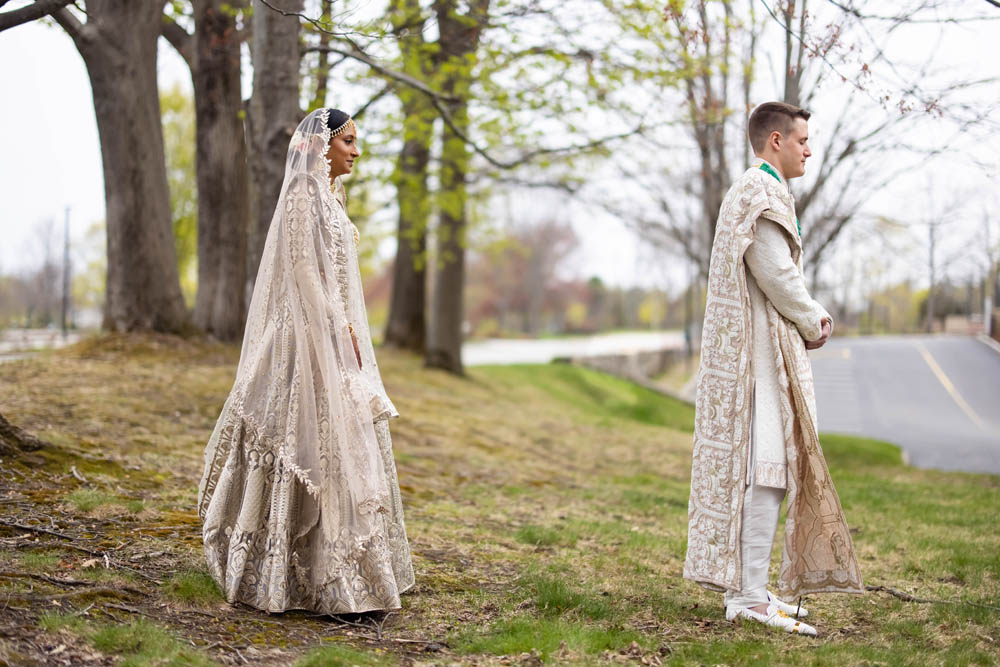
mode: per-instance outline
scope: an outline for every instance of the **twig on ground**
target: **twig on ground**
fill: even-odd
[[[383,629],[385,623],[389,617],[393,612],[389,611],[380,620],[376,621],[373,618],[373,624],[376,629],[378,638],[381,640],[383,637]]]
[[[35,549],[52,547],[76,550],[97,557],[103,557],[103,552],[98,551],[71,543],[50,541],[48,542],[42,542],[38,543],[24,542],[14,545],[15,548],[30,548]]]
[[[16,544],[14,548],[34,548],[51,547],[71,549],[85,553],[103,560],[107,569],[115,568],[130,571],[132,574],[160,586],[163,582],[137,569],[123,563],[119,564],[112,561],[108,555],[108,550],[100,551],[76,544],[74,540],[78,538],[45,529],[6,522],[0,519],[0,525],[6,525],[38,533],[50,534],[68,540],[69,543],[56,542],[34,543],[25,542]],[[119,549],[120,545],[111,551]]]
[[[11,522],[0,519],[0,525],[4,525],[10,527],[31,532],[50,535],[73,541],[77,538],[63,533],[35,526],[26,525],[15,522]]]
[[[87,479],[78,471],[75,465],[71,467],[71,473],[74,478],[83,483],[89,483]]]
[[[371,624],[361,623],[353,621],[348,620],[338,616],[333,616],[333,618],[339,623],[343,625],[355,627],[367,630],[374,629],[374,622]]]
[[[18,578],[25,577],[60,585],[77,586],[92,586],[94,582],[72,579],[60,579],[42,574],[34,573],[10,571],[0,571],[0,577],[13,578]]]
[[[248,648],[251,644],[242,645],[238,647],[232,645],[222,641],[217,641],[207,645],[199,647],[193,640],[189,640],[189,643],[193,646],[203,651],[209,651],[216,648],[223,648],[235,653],[241,648]]]
[[[386,637],[382,638],[372,635],[353,632],[351,636],[373,641],[381,641],[397,643],[422,644],[426,645],[435,644],[445,647],[449,647],[445,641],[439,640],[427,640],[402,638]]]
[[[134,608],[123,605],[120,605],[112,603],[101,603],[103,607],[121,610],[129,613],[148,616],[155,617],[155,616]]]
[[[918,603],[941,604],[966,605],[998,611],[1000,611],[1000,607],[962,600],[951,600],[932,598],[922,598],[888,587],[881,585],[866,585],[866,590],[872,592],[885,592],[904,601]]]
[[[100,588],[93,588],[58,594],[44,594],[40,595],[30,594],[22,594],[15,592],[9,594],[8,599],[14,599],[22,601],[43,601],[67,599],[86,596],[95,597],[103,596],[120,598],[124,597],[128,597],[129,592],[122,588],[113,589],[113,588],[102,587]]]

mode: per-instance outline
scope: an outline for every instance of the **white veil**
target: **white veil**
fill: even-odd
[[[398,414],[385,393],[376,364],[363,302],[353,228],[344,211],[343,188],[337,180],[338,198],[331,191],[326,152],[331,133],[327,125],[328,109],[317,109],[301,121],[290,142],[279,200],[269,229],[251,302],[236,380],[206,451],[206,468],[199,490],[199,513],[204,519],[220,482],[220,472],[242,440],[255,441],[274,454],[278,472],[290,473],[308,490],[294,542],[322,517],[325,526],[336,535],[346,530],[359,537],[377,529],[374,513],[385,510],[389,490],[372,420]],[[363,364],[360,369],[351,338],[352,326],[357,336]]]

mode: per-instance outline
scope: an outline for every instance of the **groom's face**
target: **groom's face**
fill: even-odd
[[[778,154],[779,167],[783,175],[787,178],[794,178],[802,176],[805,172],[805,162],[812,155],[808,145],[808,124],[806,120],[800,117],[795,117],[789,131],[781,136],[779,141]]]

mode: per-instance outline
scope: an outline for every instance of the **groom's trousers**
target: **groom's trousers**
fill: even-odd
[[[726,607],[734,606],[746,608],[768,603],[767,587],[772,547],[778,521],[780,508],[786,489],[760,486],[754,484],[747,487],[744,501],[741,539],[742,545],[742,588],[738,591],[727,591],[724,598]]]

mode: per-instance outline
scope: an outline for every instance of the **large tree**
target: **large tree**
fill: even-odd
[[[251,222],[248,257],[248,275],[250,289],[255,280],[268,230],[279,196],[284,176],[285,159],[289,141],[302,115],[299,103],[300,23],[297,14],[302,12],[303,0],[253,0],[253,39],[252,43],[253,89],[249,107],[249,157],[251,188]]]
[[[470,150],[467,141],[469,125],[469,107],[473,77],[480,37],[488,22],[490,0],[472,0],[468,3],[457,0],[436,0],[433,5],[439,32],[436,66],[441,78],[441,90],[449,98],[444,108],[448,118],[442,137],[442,161],[440,177],[442,195],[439,199],[440,216],[436,230],[437,268],[435,275],[432,305],[433,310],[425,360],[427,365],[459,374],[463,372],[461,349],[463,338],[463,299],[465,279],[465,246],[468,224],[466,179],[469,171]]]
[[[403,143],[399,152],[393,178],[397,193],[398,216],[396,257],[393,264],[392,292],[384,343],[423,354],[426,345],[427,237],[431,205],[431,195],[428,185],[428,174],[436,113],[427,94],[408,86],[397,86],[397,93],[403,112]],[[424,28],[428,17],[423,11],[418,0],[392,0],[390,7],[394,33],[399,43],[402,72],[419,80],[427,80],[430,75],[434,45],[428,43],[424,36]]]
[[[222,340],[235,341],[242,337],[246,306],[247,252],[249,213],[247,158],[242,115],[240,48],[243,36],[237,28],[234,7],[240,4],[220,0],[192,0],[194,32],[190,35],[172,18],[164,16],[163,34],[184,58],[191,71],[195,100],[196,136],[196,166],[198,197],[198,287],[193,316],[195,325]]]
[[[172,230],[156,72],[158,40],[164,1],[90,0],[86,4],[87,22],[83,22],[67,9],[60,9],[52,15],[72,38],[85,63],[91,84],[101,147],[106,200],[108,264],[105,309],[105,327],[116,331],[149,330],[178,333],[190,326],[180,287]]]

